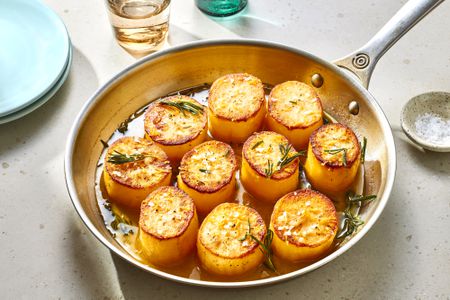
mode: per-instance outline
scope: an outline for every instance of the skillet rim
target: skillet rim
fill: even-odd
[[[347,71],[325,60],[310,53],[284,44],[258,39],[211,39],[191,42],[173,47],[153,53],[138,60],[117,73],[96,90],[92,96],[85,103],[75,119],[68,136],[66,143],[64,159],[64,170],[66,186],[73,205],[84,224],[101,243],[121,258],[143,270],[159,277],[171,280],[180,283],[196,286],[222,288],[236,288],[262,286],[280,282],[295,278],[312,271],[332,261],[347,251],[359,241],[372,227],[378,219],[383,211],[391,194],[396,172],[396,149],[391,127],[389,121],[378,103],[370,92],[356,79]],[[208,281],[186,278],[161,271],[139,262],[121,251],[107,240],[95,227],[82,208],[76,190],[72,174],[72,161],[74,148],[79,131],[87,116],[101,97],[115,84],[130,73],[147,62],[169,54],[173,54],[194,48],[202,47],[232,45],[255,46],[284,50],[307,58],[329,68],[339,76],[344,78],[353,88],[360,92],[374,109],[381,126],[385,140],[387,151],[387,158],[386,162],[388,166],[385,187],[378,205],[371,218],[366,221],[365,226],[343,246],[320,260],[308,266],[289,273],[274,277],[249,281],[233,282]]]

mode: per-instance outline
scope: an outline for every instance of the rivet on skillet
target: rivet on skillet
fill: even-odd
[[[324,81],[323,77],[318,73],[314,73],[311,78],[311,82],[314,87],[319,88],[323,85]]]
[[[356,101],[351,101],[349,104],[348,108],[350,113],[354,115],[358,115],[359,111],[359,103]]]

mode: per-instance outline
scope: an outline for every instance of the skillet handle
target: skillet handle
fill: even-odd
[[[375,66],[378,61],[387,50],[392,46],[407,32],[418,22],[436,7],[444,1],[442,0],[409,0],[373,37],[365,45],[347,56],[333,62],[338,66],[349,70],[357,76],[364,87],[368,87],[371,76]]]

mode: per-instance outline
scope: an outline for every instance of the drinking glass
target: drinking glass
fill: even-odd
[[[169,26],[170,4],[170,0],[107,0],[110,21],[116,38],[119,44],[129,52],[135,54],[146,54],[157,50],[161,48],[166,40]]]

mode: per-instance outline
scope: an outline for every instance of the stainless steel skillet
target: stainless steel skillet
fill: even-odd
[[[161,277],[188,284],[215,287],[243,287],[270,284],[293,278],[313,270],[331,261],[346,251],[361,239],[375,223],[388,201],[394,181],[396,164],[395,147],[391,129],[383,112],[373,97],[367,90],[371,74],[378,59],[408,30],[442,1],[420,0],[411,0],[363,47],[333,64],[306,52],[279,44],[254,40],[223,40],[201,41],[175,47],[145,57],[116,75],[96,92],[84,106],[75,121],[68,138],[65,159],[65,171],[67,188],[75,208],[83,221],[92,233],[113,252],[134,265]],[[366,136],[369,141],[366,158],[369,163],[366,167],[367,176],[366,192],[378,194],[377,200],[361,212],[365,224],[357,234],[331,254],[309,266],[281,276],[245,282],[217,282],[194,280],[168,274],[141,263],[124,250],[114,239],[105,227],[97,205],[94,189],[96,165],[102,149],[100,139],[106,140],[123,120],[150,101],[175,91],[205,83],[210,83],[223,74],[243,71],[254,74],[266,83],[275,84],[288,80],[299,80],[314,86],[323,102],[325,110],[335,117],[338,121],[348,125],[361,137]],[[351,73],[340,68],[348,69]]]

